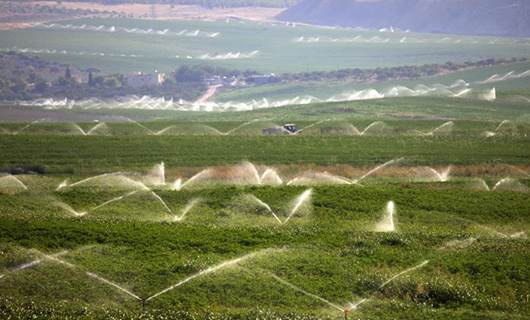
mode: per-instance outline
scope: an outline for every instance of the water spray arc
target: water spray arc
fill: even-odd
[[[68,212],[76,217],[81,217],[86,215],[87,213],[88,215],[88,211],[79,212],[74,209],[69,205],[63,202],[57,201],[56,200],[56,205],[61,208]]]
[[[267,210],[275,219],[279,224],[283,224],[283,222],[276,214],[269,205],[257,197],[251,194],[250,194],[246,196],[248,196],[250,200],[254,201],[256,203]]]
[[[485,131],[483,134],[483,136],[488,137],[492,137],[497,136],[500,132],[501,134],[500,130],[511,122],[510,120],[503,120],[495,129],[494,131]]]
[[[114,202],[122,200],[133,195],[137,193],[137,191],[133,191],[120,196],[119,196],[104,202],[101,204],[96,206],[89,210],[90,211],[94,211],[99,209]]]
[[[57,188],[56,187],[56,191],[58,191],[64,188],[71,188],[76,186],[82,184],[101,178],[113,176],[117,176],[122,174],[122,172],[114,172],[112,173],[107,173],[98,175],[83,179],[74,183],[70,184],[69,184],[67,180],[65,180],[59,184]]]
[[[293,206],[287,217],[283,222],[282,224],[286,224],[300,209],[303,205],[309,203],[311,200],[313,189],[307,189],[297,197],[296,197],[294,201]]]
[[[289,287],[294,290],[314,299],[320,301],[337,310],[345,314],[345,319],[347,319],[349,312],[357,309],[360,305],[365,303],[372,299],[371,297],[361,299],[355,302],[351,302],[347,303],[345,307],[343,307],[324,298],[315,294],[309,292],[297,286],[278,276],[271,272],[264,270],[260,270],[278,282],[284,285]],[[423,267],[430,262],[426,260],[421,263],[417,265],[400,272],[394,275],[390,278],[381,284],[376,291],[378,291],[401,276],[419,269]],[[371,296],[372,296],[376,293],[374,292]]]
[[[275,280],[280,283],[289,287],[292,289],[305,295],[320,301],[324,303],[341,312],[343,312],[344,308],[334,303],[330,302],[330,301],[315,294],[313,294],[287,281],[272,273],[267,271],[266,274],[270,276]]]
[[[333,175],[327,172],[321,172],[302,175],[297,176],[288,181],[285,185],[299,185],[303,184],[307,181],[325,181],[337,184],[344,184],[357,185],[362,186],[360,182],[380,170],[384,168],[393,164],[398,163],[405,158],[401,157],[386,162],[371,169],[365,173],[360,177],[356,179],[350,179],[341,176]]]
[[[438,171],[432,168],[431,169],[432,171],[437,177],[440,182],[445,182],[449,180],[450,178],[450,172],[452,168],[453,167],[449,166],[444,170],[442,171]]]
[[[65,188],[70,188],[102,178],[111,177],[116,177],[120,179],[120,183],[125,183],[127,187],[134,189],[134,190],[104,202],[85,212],[77,212],[68,205],[58,201],[58,206],[75,215],[76,216],[82,216],[87,214],[87,213],[98,209],[114,202],[119,201],[141,192],[146,192],[159,202],[168,213],[172,215],[172,210],[164,200],[154,191],[143,183],[129,178],[125,176],[120,172],[113,173],[103,174],[87,178],[71,184],[68,184],[67,180],[63,181],[56,189],[57,192]],[[164,167],[163,162],[157,166],[158,172],[164,175]]]
[[[325,122],[327,122],[331,120],[329,119],[324,119],[311,124],[304,127],[295,132],[294,135],[297,135],[306,130],[316,126]],[[288,132],[286,133],[290,134],[292,133]]]
[[[381,121],[377,121],[373,122],[366,127],[365,128],[365,129],[360,132],[359,133],[360,136],[363,136],[370,132],[371,129],[372,131],[372,128],[379,127],[384,127],[385,125],[385,123]]]
[[[354,179],[353,182],[354,184],[358,184],[359,183],[366,178],[380,170],[388,166],[393,164],[398,163],[403,160],[404,160],[404,157],[399,158],[393,159],[375,167],[364,174],[359,178],[358,179]]]
[[[228,260],[216,265],[203,270],[188,277],[171,286],[166,288],[159,292],[145,299],[144,301],[147,302],[153,299],[170,291],[174,290],[183,285],[195,279],[218,271],[228,267],[233,266],[250,259],[258,255],[268,253],[273,249],[264,249],[262,250],[250,253],[234,259]]]
[[[1,193],[3,189],[10,189],[14,188],[18,190],[22,189],[22,190],[27,192],[28,188],[20,179],[13,175],[7,174],[9,175],[0,176],[0,193]]]
[[[246,195],[248,199],[257,204],[261,207],[265,208],[274,218],[280,225],[284,225],[294,216],[300,211],[303,206],[310,203],[313,190],[311,189],[307,189],[295,198],[292,203],[292,206],[287,216],[283,221],[272,209],[269,205],[257,197],[251,194]]]
[[[378,289],[380,290],[393,281],[398,278],[406,274],[421,268],[428,264],[430,260],[426,260],[421,263],[417,265],[400,272],[396,274],[381,284]]]
[[[119,291],[128,295],[139,301],[144,301],[139,296],[133,293],[122,286],[118,285],[118,284],[89,271],[84,271],[85,275],[96,280],[105,284],[113,287],[119,290]],[[81,267],[74,265],[55,256],[44,255],[44,258],[57,263],[65,266],[71,269],[81,269]]]
[[[484,179],[474,179],[475,183],[473,187],[475,189],[494,192],[495,191],[502,191],[504,190],[520,192],[528,192],[529,188],[525,185],[517,180],[509,177],[498,180],[491,188]]]
[[[420,167],[419,169],[426,171],[426,174],[431,178],[436,181],[441,182],[446,182],[450,180],[450,173],[452,169],[452,166],[449,166],[444,169],[440,170],[437,170],[431,167],[426,166],[428,167]],[[420,171],[419,175],[421,179],[425,174],[425,172]]]
[[[43,118],[33,121],[19,129],[14,131],[14,132],[11,134],[16,135],[24,131],[34,125],[46,120],[46,118]]]
[[[180,214],[173,217],[173,222],[179,222],[184,220],[184,219],[191,210],[202,201],[201,198],[195,198],[191,200],[190,200],[180,212]]]
[[[7,271],[7,273],[0,275],[0,279],[1,279],[7,276],[7,275],[16,273],[23,270],[34,267],[42,263],[44,259],[40,258],[39,258],[17,266]],[[46,256],[48,257],[60,257],[65,255],[69,253],[69,251],[62,251],[54,254],[48,255]],[[47,255],[41,254],[43,257]]]
[[[447,130],[452,130],[454,123],[453,121],[448,121],[428,132],[424,133],[423,133],[420,135],[427,136],[433,136],[437,133],[442,132],[444,132],[444,130],[449,131]]]
[[[99,129],[106,126],[105,122],[102,122],[98,123],[88,130],[86,131],[78,125],[79,124],[73,123],[71,124],[74,129],[80,132],[81,135],[86,136],[91,135]]]
[[[136,300],[143,301],[143,299],[138,296],[130,291],[119,285],[113,282],[94,273],[86,271],[85,274],[90,277],[95,279],[103,283],[113,287],[126,294],[136,299]]]
[[[229,182],[233,182],[257,185],[280,185],[284,182],[275,169],[266,167],[262,174],[254,164],[248,161],[244,161],[238,165],[231,167],[231,175],[227,175],[221,171],[217,171],[215,168],[207,168],[202,170],[183,182],[182,178],[176,179],[170,188],[175,191],[179,191],[201,181],[208,180],[212,182],[218,181]]]
[[[178,191],[182,190],[185,187],[192,184],[203,177],[210,175],[213,171],[210,169],[205,169],[194,175],[183,183],[182,184],[182,179],[177,179],[173,184],[173,190]]]

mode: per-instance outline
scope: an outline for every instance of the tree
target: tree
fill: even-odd
[[[93,85],[94,87],[94,81],[92,72],[89,72],[88,79],[88,85],[92,87]]]
[[[204,71],[198,68],[193,68],[189,66],[185,65],[183,65],[177,70],[175,74],[175,78],[176,82],[202,82],[204,79]]]
[[[48,88],[49,87],[47,82],[45,80],[41,79],[40,79],[35,82],[34,91],[38,93],[44,93]]]
[[[71,71],[69,66],[67,66],[65,72],[65,77],[66,79],[70,79],[72,78]]]

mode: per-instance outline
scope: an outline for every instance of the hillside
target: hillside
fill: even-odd
[[[324,25],[371,28],[381,29],[390,27],[419,32],[484,35],[511,36],[530,36],[530,3],[525,0],[368,0],[355,0],[351,1],[335,0],[304,0],[277,16],[280,20],[301,22]]]

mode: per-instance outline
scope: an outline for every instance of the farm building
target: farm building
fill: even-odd
[[[279,81],[282,80],[273,73],[269,73],[271,74],[265,74],[251,75],[245,79],[246,83],[249,84],[261,85],[271,83],[281,82]]]
[[[163,84],[165,80],[165,73],[159,73],[156,69],[153,73],[149,73],[137,72],[128,74],[126,78],[127,85],[134,88],[147,87],[157,86]]]

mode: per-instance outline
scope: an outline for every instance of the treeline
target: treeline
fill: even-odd
[[[168,74],[165,81],[161,85],[141,87],[132,87],[127,84],[127,74],[103,74],[96,68],[79,69],[74,66],[45,61],[39,57],[13,52],[0,53],[0,100],[6,101],[23,100],[30,100],[49,97],[74,99],[91,98],[108,98],[131,95],[150,95],[176,99],[193,100],[200,96],[206,89],[205,79],[213,75],[219,74],[229,76],[242,74],[238,71],[230,71],[220,68],[208,66],[183,66]]]
[[[208,79],[217,76],[217,77],[236,78],[246,77],[258,74],[255,70],[247,70],[243,71],[239,70],[232,70],[221,67],[209,65],[192,65],[194,66],[183,65],[176,70],[171,73],[171,78],[178,82],[204,82]]]
[[[208,85],[221,84],[229,86],[240,85],[245,83],[259,85],[264,83],[249,81],[256,76],[263,76],[252,70],[231,70],[216,66],[208,65],[182,65],[166,75],[163,83],[145,85],[140,87],[134,84],[129,85],[128,77],[135,76],[117,73],[113,74],[103,74],[96,68],[79,69],[74,66],[50,62],[34,56],[13,52],[0,53],[0,101],[29,100],[52,97],[74,99],[93,98],[111,98],[130,95],[145,95],[193,101],[203,94]],[[472,62],[459,63],[431,64],[416,66],[406,66],[370,69],[344,69],[335,71],[294,73],[286,73],[276,78],[280,81],[288,82],[305,81],[342,81],[375,82],[394,80],[408,80],[450,73],[462,70],[511,63],[527,61],[527,58],[489,59]]]
[[[222,67],[207,65],[184,65],[167,74],[162,84],[139,87],[128,86],[127,75],[119,73],[109,74],[103,74],[98,68],[89,68],[81,69],[74,66],[44,60],[36,56],[13,52],[0,53],[0,100],[6,101],[27,100],[50,97],[75,99],[92,98],[110,98],[131,95],[146,95],[192,101],[202,95],[206,89],[210,79],[238,79],[257,74],[255,71],[249,70],[244,71],[227,69]]]
[[[442,64],[430,64],[415,66],[404,66],[370,69],[342,69],[334,71],[320,71],[296,73],[288,73],[282,74],[281,79],[285,81],[322,81],[329,80],[342,81],[346,80],[350,81],[369,82],[393,80],[408,80],[454,72],[467,69],[491,66],[501,64],[520,62],[527,61],[527,58],[495,59],[494,58],[472,62],[457,63],[449,62]]]
[[[42,4],[36,3],[14,2],[4,2],[0,1],[0,12],[4,13],[0,21],[8,21],[13,20],[21,16],[32,15],[39,15],[43,16],[56,15],[68,15],[79,16],[100,13],[111,13],[88,9],[68,9],[64,7],[56,5],[50,5],[47,3]]]

